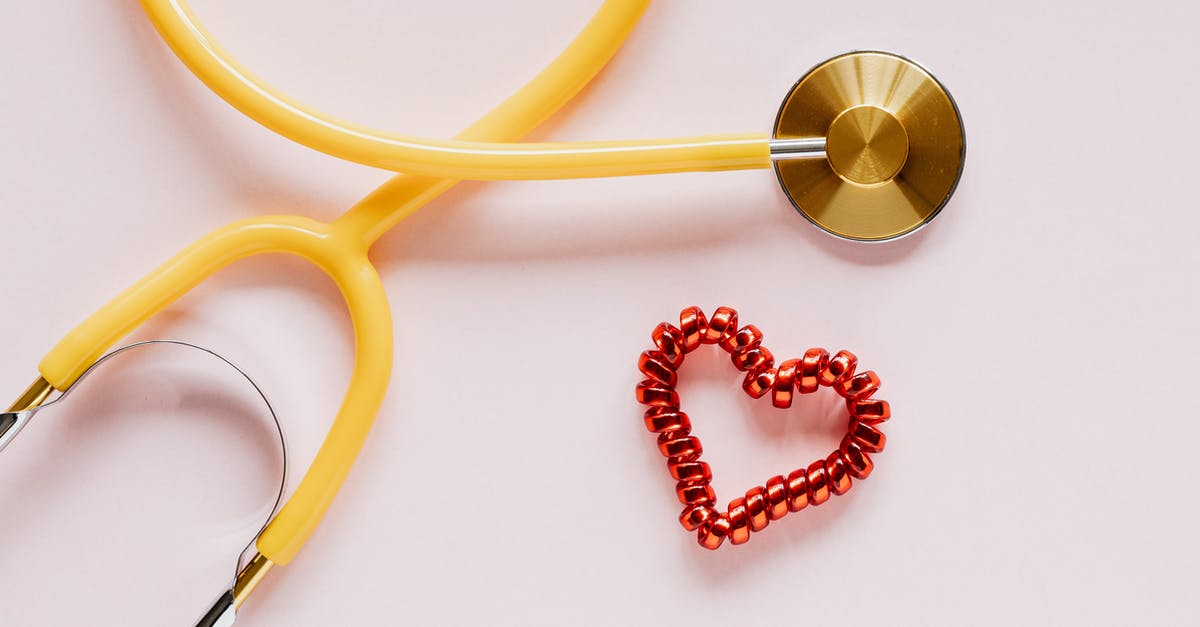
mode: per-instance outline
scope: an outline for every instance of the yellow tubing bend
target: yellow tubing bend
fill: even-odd
[[[38,367],[43,377],[59,390],[69,387],[84,370],[116,342],[223,267],[246,257],[268,253],[289,253],[309,260],[331,277],[346,300],[354,330],[355,360],[349,389],[325,441],[295,493],[257,541],[258,552],[280,566],[291,561],[318,524],[352,466],[379,409],[388,384],[393,358],[392,326],[388,302],[378,276],[367,256],[371,244],[399,221],[453,186],[454,180],[400,174],[391,179],[332,224],[291,216],[260,217],[234,223],[205,236],[105,305],[76,328],[49,352]],[[648,4],[648,0],[607,0],[567,49],[523,88],[459,136],[479,142],[516,141],[568,101],[600,70],[621,45]],[[172,13],[189,17],[186,7],[170,0],[142,0],[150,16]],[[192,37],[199,41],[202,31],[168,31],[156,20],[161,32],[177,50]],[[226,69],[214,68],[205,80],[237,81],[233,64]]]
[[[357,238],[332,230],[330,225],[299,217],[277,216],[247,220],[224,227],[193,244],[126,291],[70,332],[43,360],[39,370],[56,388],[64,389],[108,347],[216,271],[242,258],[265,253],[290,253],[307,259],[331,277],[345,298],[354,330],[355,356],[351,382],[330,431],[300,485],[257,542],[260,552],[277,564],[288,564],[316,527],[346,477],[367,436],[387,390],[393,359],[392,323],[389,304],[381,282]]]
[[[491,180],[578,178],[771,167],[768,138],[764,133],[649,140],[563,143],[494,143],[487,141],[427,139],[387,133],[339,120],[298,103],[263,82],[238,64],[203,28],[183,0],[141,0],[147,15],[178,56],[210,89],[252,119],[289,139],[336,157],[387,170],[441,178]]]

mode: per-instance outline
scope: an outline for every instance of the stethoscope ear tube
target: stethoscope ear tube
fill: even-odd
[[[30,410],[18,412],[11,412],[0,414],[0,451],[3,451],[28,423],[36,411]]]
[[[195,627],[227,627],[234,624],[236,616],[236,609],[234,603],[234,592],[232,588],[220,596],[209,610],[195,625]]]
[[[129,345],[111,351],[92,364],[75,382],[52,401],[40,403],[19,411],[10,411],[0,415],[0,450],[1,452],[38,413],[63,403],[85,380],[102,366],[119,355],[138,349],[150,347],[170,347],[194,350],[214,358],[233,370],[252,387],[270,414],[274,428],[278,436],[282,465],[278,489],[269,514],[248,543],[239,553],[233,577],[226,589],[197,623],[195,627],[225,627],[233,624],[238,604],[235,592],[246,556],[278,511],[281,504],[287,480],[288,458],[286,440],[281,421],[263,390],[245,371],[223,356],[207,348],[177,340],[150,340]],[[38,393],[41,401],[50,395],[49,390]],[[26,404],[23,397],[13,408]],[[32,389],[42,390],[42,386],[36,384]]]

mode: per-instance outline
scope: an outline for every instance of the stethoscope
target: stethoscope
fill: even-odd
[[[811,223],[838,237],[867,242],[885,241],[908,235],[931,221],[948,201],[961,175],[965,151],[962,120],[950,94],[929,72],[908,59],[886,52],[855,52],[835,57],[813,68],[792,87],[779,110],[771,134],[724,135],[677,139],[570,143],[514,143],[572,98],[610,60],[637,22],[649,0],[607,0],[565,51],[516,93],[452,140],[433,140],[389,134],[340,121],[297,103],[256,79],[215,43],[182,0],[142,0],[142,5],[159,33],[196,76],[234,107],[275,132],[317,150],[366,165],[401,172],[334,221],[328,223],[297,216],[269,216],[245,219],[206,235],[102,307],[59,342],[39,365],[40,376],[0,420],[0,446],[8,443],[55,391],[69,390],[115,343],[221,268],[248,256],[280,252],[304,257],[329,275],[345,298],[354,329],[356,359],[348,391],[322,447],[295,492],[255,540],[256,552],[199,625],[226,625],[271,568],[290,562],[317,526],[353,465],[384,398],[393,360],[392,321],[388,299],[367,254],[372,244],[401,220],[463,179],[494,180],[571,178],[773,167],[788,199]]]

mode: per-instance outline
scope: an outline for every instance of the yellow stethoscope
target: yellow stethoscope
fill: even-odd
[[[779,111],[772,134],[722,135],[679,139],[573,143],[512,143],[546,119],[585,86],[616,52],[647,7],[649,0],[607,0],[562,54],[521,89],[452,140],[431,140],[390,134],[340,121],[298,104],[256,79],[217,45],[182,0],[140,0],[158,32],[196,76],[230,104],[273,131],[316,150],[373,167],[401,172],[338,218],[328,223],[297,216],[268,216],[241,220],[203,237],[112,300],[61,339],[39,365],[40,377],[4,416],[22,416],[25,421],[57,391],[69,390],[115,343],[218,270],[238,260],[263,253],[288,253],[310,260],[333,280],[346,300],[355,336],[355,359],[351,383],[327,437],[296,491],[256,540],[257,553],[199,625],[226,625],[273,565],[287,565],[311,535],[345,479],[368,434],[388,386],[393,359],[392,321],[388,299],[368,255],[372,244],[397,223],[463,179],[494,180],[572,178],[774,167],[786,195],[805,218],[836,236],[863,241],[882,241],[910,234],[934,218],[950,197],[961,173],[965,150],[962,119],[946,89],[924,69],[903,57],[881,52],[858,52],[836,57],[816,67],[793,86]],[[0,421],[0,449],[16,434],[10,422]]]

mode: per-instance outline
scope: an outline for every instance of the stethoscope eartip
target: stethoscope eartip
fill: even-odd
[[[782,189],[796,209],[816,226],[838,237],[867,242],[889,241],[908,235],[931,221],[948,201],[961,177],[965,154],[965,135],[960,113],[950,93],[926,69],[906,58],[888,52],[868,51],[843,54],[814,67],[794,85],[781,106],[773,130],[773,146],[804,138],[825,137],[825,159],[791,159],[782,154],[773,161]]]

